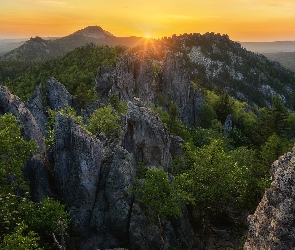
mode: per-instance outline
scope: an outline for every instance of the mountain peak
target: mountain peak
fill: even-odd
[[[89,26],[85,28],[77,31],[72,34],[75,35],[81,35],[87,37],[98,38],[113,37],[115,36],[109,32],[104,30],[99,26]]]

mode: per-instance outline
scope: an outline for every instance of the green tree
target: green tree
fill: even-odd
[[[138,180],[133,188],[133,193],[138,199],[140,204],[143,206],[144,210],[149,217],[157,221],[158,217],[163,218],[172,217],[176,218],[180,216],[182,207],[185,204],[189,203],[193,203],[193,199],[190,193],[186,191],[188,180],[187,176],[185,175],[176,176],[175,178],[169,177],[168,173],[161,168],[151,168],[146,171],[144,180]]]
[[[216,113],[213,108],[210,104],[205,103],[201,108],[200,111],[200,126],[203,128],[207,129],[211,127],[212,125],[212,120],[216,118]]]
[[[50,199],[46,199],[39,203],[35,203],[29,199],[29,184],[23,179],[22,170],[25,164],[30,157],[33,150],[36,149],[36,143],[31,141],[25,142],[21,136],[21,127],[17,124],[17,120],[12,114],[4,114],[0,119],[0,139],[1,143],[0,150],[0,237],[0,245],[2,249],[37,249],[37,244],[44,246],[49,244],[53,244],[52,234],[58,228],[57,225],[58,220],[62,220],[68,223],[68,215],[64,207],[57,201]]]
[[[121,128],[120,121],[120,116],[115,112],[113,110],[111,105],[108,105],[104,107],[96,110],[95,110],[91,117],[89,119],[89,124],[87,128],[92,134],[97,135],[102,132],[103,133],[108,137],[109,136],[116,130],[118,129],[120,132]]]

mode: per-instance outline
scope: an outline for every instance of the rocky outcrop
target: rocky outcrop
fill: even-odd
[[[43,92],[42,85],[40,84],[36,89],[32,96],[29,99],[25,104],[26,106],[30,111],[34,117],[39,127],[44,135],[45,135],[46,131],[46,125],[45,127],[47,120],[48,120],[45,112]]]
[[[125,129],[123,132],[121,145],[125,148],[131,153],[133,153],[137,162],[141,162],[147,165],[160,166],[167,170],[171,159],[171,155],[169,151],[170,147],[171,141],[169,134],[160,120],[156,113],[150,109],[145,107],[143,103],[135,99],[134,103],[128,101],[127,123],[126,121]]]
[[[200,90],[195,90],[191,82],[190,75],[185,66],[182,56],[168,51],[163,61],[154,61],[149,56],[142,52],[137,54],[128,54],[119,59],[115,67],[99,67],[95,89],[103,102],[107,100],[106,95],[115,94],[127,101],[133,101],[134,97],[139,98],[146,106],[150,106],[152,103],[163,102],[159,99],[171,100],[177,105],[179,112],[179,117],[187,126],[191,127],[197,125],[199,121],[199,114],[201,106],[204,104],[205,100]],[[168,104],[166,103],[159,103],[162,105]]]
[[[153,62],[147,55],[143,53],[144,54],[129,54],[125,55],[118,60],[115,71],[116,76],[115,81],[112,87],[111,93],[117,94],[121,98],[127,101],[133,101],[134,97],[140,98],[148,107],[154,101],[155,91],[155,81],[156,75],[153,69]]]
[[[73,119],[61,114],[57,114],[54,132],[53,164],[53,168],[55,179],[55,184],[60,196],[69,207],[73,225],[75,229],[80,235],[85,236],[89,234],[89,227],[92,211],[96,197],[101,166],[103,159],[103,147],[101,142],[95,138],[84,129]]]
[[[271,187],[265,191],[264,195],[254,214],[248,217],[249,227],[248,237],[244,247],[245,250],[258,250],[262,249],[283,250],[295,249],[295,146],[292,151],[282,156],[276,161],[273,163],[271,171],[272,180]]]
[[[162,234],[165,244],[165,250],[172,246],[178,247],[180,241],[188,250],[192,243],[192,230],[188,221],[188,216],[184,212],[182,218],[176,221],[163,220],[161,228],[147,218],[135,200],[131,191],[138,169],[138,161],[142,161],[148,166],[162,166],[167,170],[171,157],[169,150],[171,141],[169,134],[155,112],[144,106],[138,99],[133,103],[129,102],[127,116],[122,120],[124,124],[120,139],[115,142],[103,136],[99,140],[89,133],[71,118],[61,114],[57,114],[54,134],[54,145],[51,158],[55,179],[55,184],[59,194],[70,209],[70,214],[76,233],[81,236],[81,244],[80,249],[92,249],[124,247],[135,249],[160,249],[163,245],[163,241],[160,236]]]
[[[47,81],[46,86],[47,90],[46,94],[48,106],[52,109],[56,111],[71,106],[75,106],[74,99],[72,95],[66,90],[65,86],[60,83],[55,79],[51,78]]]
[[[201,107],[205,102],[204,98],[200,91],[195,91],[193,86],[191,82],[190,75],[184,64],[183,58],[181,54],[171,53],[168,52],[164,59],[163,66],[162,81],[160,81],[159,86],[160,92],[167,95],[174,101],[178,108],[181,120],[189,127],[195,126],[198,122],[198,115]]]
[[[33,191],[33,198],[38,201],[42,200],[44,197],[52,195],[51,189],[49,183],[49,166],[48,161],[46,155],[46,149],[45,142],[43,134],[38,125],[33,115],[27,108],[23,102],[16,96],[12,95],[6,87],[0,85],[0,114],[6,113],[10,113],[18,118],[22,127],[22,134],[25,140],[29,141],[31,140],[35,141],[38,147],[34,153],[31,159],[24,170],[24,174],[30,181],[31,187]]]

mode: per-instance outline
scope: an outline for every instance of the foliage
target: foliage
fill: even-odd
[[[82,97],[80,105],[87,103],[93,99],[95,95],[94,92],[94,82],[98,66],[114,65],[119,57],[125,50],[125,48],[121,46],[112,47],[106,46],[92,46],[88,45],[88,46],[79,47],[63,56],[59,58],[50,60],[45,62],[39,66],[34,67],[28,70],[24,74],[13,80],[5,83],[14,93],[22,99],[26,99],[30,97],[35,89],[40,83],[44,84],[50,77],[54,77],[64,84],[68,91],[73,95],[78,97]],[[87,91],[80,92],[85,88],[86,87]]]
[[[108,137],[116,130],[121,130],[120,120],[120,116],[116,113],[113,110],[111,104],[106,106],[95,110],[92,115],[89,119],[89,124],[87,128],[92,134],[97,135],[102,132],[103,133]]]
[[[83,119],[82,117],[77,115],[75,109],[72,107],[68,107],[57,111],[50,109],[49,109],[45,112],[47,112],[48,120],[46,124],[46,132],[47,134],[45,140],[46,144],[48,148],[53,144],[54,136],[54,130],[56,115],[59,113],[66,115],[69,117],[71,117],[74,119],[81,125],[83,124]]]
[[[118,96],[114,94],[112,94],[109,99],[108,101],[108,105],[109,103],[118,113],[119,114],[126,114],[127,112],[127,105],[126,101],[122,100],[120,100]]]
[[[163,108],[152,105],[151,108],[155,111],[156,111],[164,125],[172,135],[180,136],[184,139],[189,139],[190,136],[187,128],[178,118],[178,113],[177,106],[172,102],[171,101],[168,107],[168,112],[164,111]]]
[[[188,177],[185,175],[176,176],[175,179],[170,178],[167,172],[160,168],[151,168],[146,171],[144,180],[138,180],[132,189],[135,196],[138,197],[139,202],[143,207],[149,218],[153,219],[157,219],[157,215],[161,218],[174,217],[176,218],[180,216],[181,211],[184,204],[193,203],[193,199],[189,192],[187,192],[186,188],[188,185]]]
[[[0,152],[0,186],[3,193],[5,193],[8,191],[16,192],[18,188],[27,189],[27,183],[23,180],[22,175],[22,167],[26,162],[29,158],[32,151],[36,149],[36,145],[33,141],[27,142],[20,136],[21,132],[21,127],[17,123],[17,118],[10,114],[5,114],[0,117],[0,139],[1,143]]]
[[[38,244],[42,246],[52,243],[51,233],[57,229],[57,221],[60,219],[67,223],[68,217],[65,207],[58,202],[51,199],[46,199],[39,203],[35,203],[29,199],[29,184],[23,179],[22,170],[26,162],[30,157],[32,150],[36,149],[36,145],[33,141],[26,142],[20,135],[21,126],[17,125],[17,120],[12,114],[4,114],[0,119],[0,138],[1,142],[0,153],[0,176],[1,180],[0,185],[0,240],[2,249],[37,249]]]
[[[39,248],[38,242],[40,239],[37,234],[32,231],[26,232],[28,228],[28,226],[27,226],[22,223],[19,223],[15,229],[15,232],[9,235],[4,236],[4,239],[2,244],[0,244],[0,249],[3,250],[17,250],[15,249],[22,250],[30,250],[41,249],[43,248]]]
[[[216,113],[213,108],[210,104],[205,103],[201,108],[200,111],[200,126],[203,128],[207,128],[207,129],[211,127],[212,125],[212,120],[216,118]]]

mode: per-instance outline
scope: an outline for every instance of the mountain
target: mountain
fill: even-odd
[[[0,56],[6,53],[7,53],[12,50],[17,48],[23,44],[24,44],[27,39],[23,38],[25,39],[6,39],[0,40]]]
[[[264,53],[265,56],[271,60],[274,61],[280,62],[282,66],[294,72],[295,72],[295,51],[293,52],[288,52],[270,53]]]
[[[268,58],[273,61],[276,61],[282,64],[282,66],[295,72],[295,41],[279,41],[277,42],[241,42],[241,45],[248,50],[253,51],[251,52],[259,53],[264,55]]]
[[[78,47],[83,46],[87,44],[104,45],[108,45],[112,46],[119,45],[130,47],[138,45],[143,44],[145,39],[138,37],[117,37],[97,26],[90,26],[83,29],[77,31],[67,36],[52,40],[45,40],[39,37],[32,38],[19,47],[3,55],[2,59],[32,60],[39,61],[46,60],[57,57],[66,53]]]
[[[210,33],[202,34],[194,33],[148,41],[145,45],[132,48],[87,45],[79,47],[63,56],[44,62],[41,66],[32,68],[23,75],[8,83],[10,89],[0,85],[0,123],[3,114],[14,114],[22,127],[22,135],[27,141],[34,140],[38,146],[23,170],[24,175],[30,182],[32,200],[39,202],[48,196],[57,199],[67,207],[71,221],[65,243],[71,249],[211,249],[239,249],[244,241],[247,229],[245,216],[256,211],[249,219],[250,225],[245,249],[273,249],[280,245],[282,250],[294,248],[294,180],[295,152],[286,154],[272,165],[270,179],[269,170],[272,162],[294,145],[295,131],[294,97],[295,87],[294,73],[260,55],[248,51],[225,35]],[[39,234],[49,234],[38,241],[51,246],[56,240],[57,231],[35,230]],[[100,29],[99,33],[85,30],[69,37],[101,36],[110,40],[113,36]],[[23,216],[17,204],[10,201],[9,205],[18,221]],[[7,235],[15,233],[13,222],[9,222],[11,227],[0,227]],[[40,212],[43,229],[51,221]],[[8,185],[15,183],[8,172],[3,178]],[[23,103],[14,92],[31,96]],[[46,46],[51,46],[39,38],[30,41]],[[5,167],[10,167],[7,154],[2,154]],[[5,140],[6,124],[1,124],[1,134]],[[59,223],[62,233],[66,229]],[[33,231],[36,223],[30,223]]]
[[[252,52],[264,54],[265,53],[272,53],[287,52],[291,52],[295,51],[295,41],[277,41],[275,42],[241,42],[241,45],[248,50],[252,51]]]

